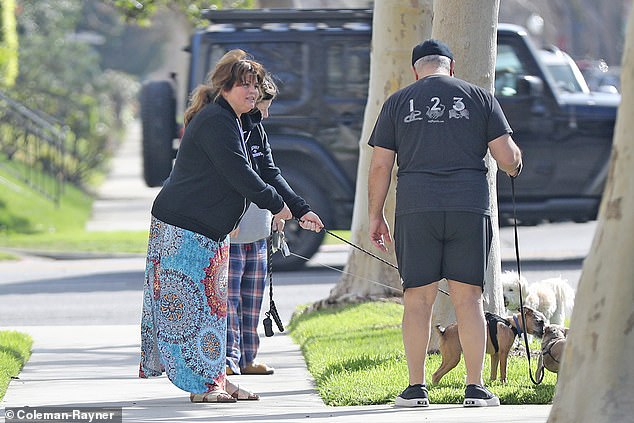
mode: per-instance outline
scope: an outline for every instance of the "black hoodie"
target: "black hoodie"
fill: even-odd
[[[193,118],[186,127],[171,174],[155,200],[152,209],[152,215],[163,222],[201,234],[211,239],[220,241],[237,226],[251,201],[263,209],[267,209],[276,215],[283,207],[283,199],[274,187],[264,182],[251,165],[251,161],[247,154],[247,148],[241,135],[237,116],[224,98],[220,97],[215,103],[211,103],[202,108]]]

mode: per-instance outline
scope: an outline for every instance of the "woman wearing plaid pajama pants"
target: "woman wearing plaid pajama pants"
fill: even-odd
[[[259,336],[257,332],[267,273],[267,237],[270,230],[271,214],[267,210],[263,210],[252,204],[240,224],[238,234],[231,238],[229,268],[227,308],[227,374],[272,374],[275,370],[263,363],[256,363],[255,359],[259,346]],[[259,239],[253,241],[254,237]]]
[[[259,337],[257,330],[267,273],[267,251],[266,238],[270,235],[271,223],[271,215],[269,211],[258,208],[255,204],[251,204],[241,221],[239,226],[231,235],[227,313],[227,343],[226,374],[272,374],[275,370],[263,363],[256,363],[255,359],[259,345]],[[262,96],[251,113],[242,115],[241,122],[250,154],[250,164],[263,180],[273,186],[282,197],[294,216],[298,218],[303,229],[319,232],[323,227],[322,222],[305,201],[295,193],[282,176],[280,170],[274,163],[267,135],[261,123],[262,119],[268,117],[268,110],[278,90],[272,79],[267,74],[261,86]]]

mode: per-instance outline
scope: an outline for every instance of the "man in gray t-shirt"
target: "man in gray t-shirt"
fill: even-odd
[[[369,175],[369,198],[370,238],[377,248],[387,252],[386,243],[393,241],[383,212],[395,159],[398,165],[394,238],[397,259],[404,291],[403,340],[408,364],[410,385],[396,399],[396,405],[411,407],[429,405],[425,380],[425,358],[428,345],[433,305],[440,279],[446,278],[455,310],[467,369],[464,406],[484,406],[499,405],[499,399],[483,387],[482,374],[486,338],[482,294],[491,233],[487,171],[484,159],[488,149],[501,169],[514,178],[521,170],[521,152],[510,136],[512,131],[497,101],[492,94],[482,88],[453,77],[454,65],[453,55],[447,45],[437,40],[428,40],[413,48],[412,61],[416,82],[392,94],[384,103],[368,144],[374,148]]]

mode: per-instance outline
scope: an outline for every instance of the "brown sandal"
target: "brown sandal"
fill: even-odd
[[[224,390],[219,389],[208,392],[199,394],[190,393],[190,401],[194,403],[235,403],[237,399]]]
[[[242,368],[241,369],[241,374],[245,375],[249,374],[256,375],[269,375],[274,373],[274,368],[269,366],[264,363],[252,363]]]
[[[241,386],[237,385],[236,389],[230,394],[232,398],[239,401],[248,400],[258,400],[260,399],[259,395],[258,395],[240,387]]]

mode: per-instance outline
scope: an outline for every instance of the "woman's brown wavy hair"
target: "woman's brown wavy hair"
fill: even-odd
[[[208,75],[206,81],[195,88],[191,95],[189,105],[184,114],[184,125],[186,126],[201,109],[208,104],[216,101],[223,91],[228,91],[237,83],[243,83],[248,79],[248,75],[252,75],[256,77],[259,85],[261,85],[266,73],[264,67],[259,63],[251,59],[245,51],[239,49],[235,49],[227,52],[218,62],[214,68]]]

